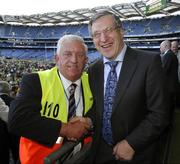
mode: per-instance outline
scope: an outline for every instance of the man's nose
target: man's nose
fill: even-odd
[[[71,59],[72,62],[77,62],[77,56],[74,52],[74,54],[72,54]]]
[[[107,39],[107,34],[105,32],[101,32],[100,39],[100,41],[105,42]]]

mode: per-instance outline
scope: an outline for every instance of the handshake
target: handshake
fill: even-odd
[[[86,117],[85,117],[75,116],[77,117],[73,117],[70,121],[66,123],[62,123],[60,132],[60,136],[65,137],[69,140],[75,141],[77,140],[84,135],[88,133],[89,130],[91,130],[92,124],[92,122],[90,118]]]

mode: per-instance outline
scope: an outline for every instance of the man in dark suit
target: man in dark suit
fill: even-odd
[[[180,55],[179,44],[177,40],[175,40],[171,42],[171,49],[174,53],[176,56],[178,60],[178,73],[179,83],[180,81]]]
[[[113,14],[107,11],[103,11],[93,16],[89,24],[89,30],[96,48],[103,56],[103,58],[99,60],[89,67],[89,73],[90,83],[94,99],[94,108],[87,113],[86,121],[91,122],[94,127],[93,141],[89,159],[85,162],[89,163],[106,164],[121,164],[125,163],[136,164],[154,164],[154,156],[156,153],[156,143],[160,134],[169,123],[168,112],[166,105],[165,91],[160,56],[150,52],[132,49],[125,44],[123,39],[124,33],[120,19]],[[113,97],[113,104],[110,113],[105,113],[106,106],[111,106],[110,103],[105,104],[107,100],[106,97],[107,84],[111,85],[113,80],[109,83],[108,79],[111,69],[108,63],[114,62],[118,63],[115,69],[117,76],[117,83],[115,89],[115,94]],[[106,136],[107,129],[110,141],[109,143]],[[110,116],[108,121],[106,120],[106,116]],[[109,127],[105,127],[107,122],[109,123]]]
[[[172,118],[173,112],[174,114],[175,105],[179,87],[178,77],[178,60],[176,56],[170,48],[171,48],[171,42],[167,40],[164,40],[160,45],[160,50],[162,55],[161,56],[163,71],[165,75],[166,87],[168,93],[168,97],[170,108],[170,112]]]
[[[167,93],[168,100],[167,98],[167,100],[170,111],[170,123],[169,125],[164,132],[161,137],[161,141],[160,142],[162,149],[164,149],[163,161],[167,162],[168,161],[169,153],[169,149],[171,142],[171,136],[173,132],[173,117],[175,109],[175,107],[178,107],[179,101],[179,91],[178,72],[178,60],[176,56],[170,48],[171,48],[171,42],[168,40],[164,40],[160,45],[161,58],[163,70],[163,72],[165,76],[165,82]]]

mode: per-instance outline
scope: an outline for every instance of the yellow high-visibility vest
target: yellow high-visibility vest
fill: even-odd
[[[65,93],[64,88],[57,72],[57,67],[55,67],[50,70],[49,70],[38,72],[40,79],[42,90],[42,96],[41,103],[42,107],[41,111],[41,115],[46,117],[51,118],[58,120],[60,120],[65,123],[67,122],[68,111],[67,110],[66,96]],[[81,79],[83,88],[84,96],[84,111],[85,113],[91,108],[93,103],[93,99],[88,80],[88,74],[84,72],[82,75]]]
[[[53,69],[38,72],[42,89],[42,95],[41,102],[42,108],[40,112],[42,117],[46,117],[50,119],[54,119],[59,120],[65,123],[67,122],[68,114],[67,108],[66,97],[64,89],[61,81],[58,74],[58,70],[57,67],[51,68]],[[61,146],[60,144],[56,144],[51,148],[42,145],[38,143],[24,137],[21,137],[20,144],[20,160],[22,164],[43,164],[43,161],[46,156]],[[82,87],[84,98],[84,113],[85,113],[91,108],[93,103],[93,99],[88,80],[88,74],[84,72],[81,77]]]

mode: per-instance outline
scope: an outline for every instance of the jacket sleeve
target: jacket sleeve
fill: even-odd
[[[46,146],[52,146],[56,141],[59,135],[60,130],[61,126],[61,122],[53,119],[45,118],[47,117],[42,117],[40,113],[41,107],[41,103],[42,91],[38,74],[34,73],[35,74],[28,74],[23,76],[20,88],[20,90],[17,96],[14,101],[12,101],[10,108],[9,117],[9,121],[8,125],[9,131],[17,135],[22,136],[40,143]]]
[[[89,82],[91,91],[93,94],[93,105],[90,110],[86,113],[85,117],[89,117],[91,120],[93,124],[94,127],[95,121],[96,109],[95,111],[96,107],[95,106],[96,102],[94,94],[94,90],[93,89],[94,87],[92,82],[93,80],[91,78],[92,71],[90,67],[89,67],[87,71],[87,72],[89,76],[88,75],[89,79]]]

